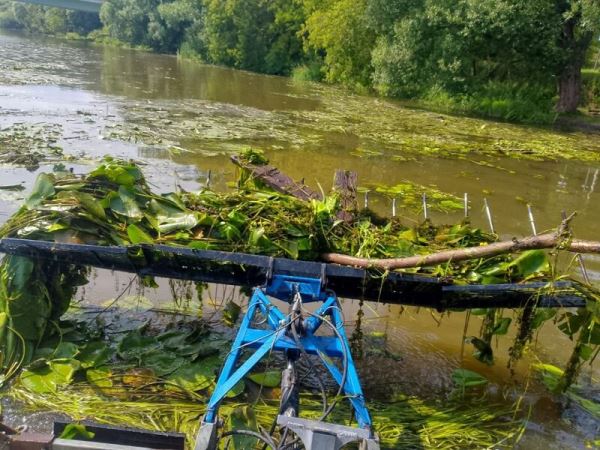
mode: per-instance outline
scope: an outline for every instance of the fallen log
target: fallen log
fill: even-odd
[[[417,255],[408,257],[384,259],[376,259],[362,258],[333,253],[322,254],[321,259],[326,262],[363,268],[377,268],[386,270],[403,269],[437,265],[450,262],[459,262],[474,259],[491,257],[503,254],[538,249],[549,249],[559,247],[574,253],[591,253],[600,254],[600,242],[575,239],[567,241],[561,232],[554,232],[507,241],[497,242],[482,246],[461,248],[424,255]]]
[[[252,177],[258,179],[267,186],[276,191],[293,196],[301,200],[306,201],[313,199],[321,199],[321,195],[303,183],[295,181],[275,167],[267,164],[263,165],[256,165],[247,163],[241,160],[238,155],[233,155],[230,160],[238,166],[250,173]]]

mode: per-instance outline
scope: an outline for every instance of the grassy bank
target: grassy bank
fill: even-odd
[[[408,7],[402,3],[373,0],[316,2],[308,0],[266,2],[262,0],[169,0],[106,0],[99,15],[0,1],[0,26],[72,38],[83,36],[100,43],[178,55],[183,58],[265,74],[291,76],[298,80],[322,81],[345,86],[358,93],[417,101],[426,106],[451,112],[522,123],[551,124],[558,118],[554,110],[558,98],[557,81],[575,57],[569,49],[558,44],[567,12],[542,4],[528,5],[515,1],[469,2],[415,1]],[[592,36],[588,43],[569,47],[586,49],[599,31],[586,24],[596,23],[595,11],[583,10],[586,20],[575,19],[576,35]],[[597,101],[598,91],[595,71],[585,71],[584,101],[591,103]],[[575,105],[563,106],[563,110],[575,111]],[[545,28],[534,27],[534,23],[545,23]],[[589,60],[595,61],[592,47]]]

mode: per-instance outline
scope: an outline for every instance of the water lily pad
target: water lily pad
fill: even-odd
[[[48,174],[42,173],[37,177],[33,187],[30,195],[25,203],[27,207],[32,208],[38,205],[45,199],[49,197],[55,193],[54,184],[54,180],[52,176]]]
[[[189,363],[182,366],[167,378],[172,383],[179,386],[185,390],[192,391],[197,391],[205,389],[212,385],[222,362],[219,357],[213,356],[194,363]]]
[[[72,380],[74,374],[80,367],[79,361],[72,359],[64,359],[50,362],[42,367],[34,369],[24,369],[20,376],[20,381],[26,388],[35,393],[53,393],[57,391],[58,387],[69,384]]]
[[[451,377],[454,383],[459,387],[466,388],[480,386],[484,385],[488,383],[487,379],[481,375],[473,371],[466,369],[459,368],[454,370]]]
[[[117,346],[117,352],[120,357],[126,360],[136,360],[140,362],[143,355],[161,347],[160,343],[154,337],[144,336],[141,334],[139,330],[134,330],[126,335],[119,343]]]
[[[89,383],[100,388],[108,388],[113,387],[112,372],[109,367],[103,366],[104,367],[91,368],[86,371],[86,378]]]
[[[262,386],[270,388],[274,388],[280,386],[281,382],[281,371],[267,371],[266,372],[256,373],[249,374],[248,377],[250,380]]]
[[[134,244],[139,244],[144,243],[151,244],[155,241],[151,236],[135,224],[130,224],[127,228],[127,234],[130,240]]]
[[[157,340],[160,341],[165,348],[174,349],[176,350],[186,345],[186,341],[189,337],[191,333],[186,330],[170,330],[157,336]]]
[[[238,396],[244,392],[246,385],[243,379],[242,379],[226,394],[226,398],[234,398]]]
[[[258,423],[253,409],[249,406],[239,406],[232,411],[229,418],[229,429],[241,429],[254,431],[258,431]],[[234,449],[239,449],[239,450],[256,448],[257,439],[250,436],[238,435],[234,435],[231,439]]]
[[[77,439],[89,440],[94,439],[95,433],[87,430],[85,425],[77,423],[68,423],[65,427],[61,434],[59,436],[60,439],[64,439],[68,440]]]
[[[112,352],[104,342],[98,341],[92,341],[84,346],[77,358],[81,363],[82,368],[88,368],[97,367],[103,365],[110,359]]]
[[[183,365],[187,361],[173,353],[168,353],[164,350],[157,350],[145,354],[142,358],[141,364],[145,367],[152,369],[155,374],[159,377],[165,376],[173,372]]]
[[[512,321],[512,319],[507,317],[504,317],[496,321],[492,334],[497,335],[506,335],[508,331],[510,325]]]
[[[79,348],[76,344],[69,342],[61,342],[54,351],[52,355],[53,359],[68,358],[74,358],[79,352]]]

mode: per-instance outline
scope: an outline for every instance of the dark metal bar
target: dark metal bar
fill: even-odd
[[[572,306],[579,307],[586,305],[585,298],[574,289],[572,282],[483,285],[453,285],[451,280],[442,278],[396,272],[389,273],[385,277],[379,272],[339,265],[310,261],[302,261],[258,255],[147,244],[124,247],[72,244],[10,238],[0,239],[0,253],[40,258],[62,262],[154,276],[233,285],[254,286],[264,285],[273,274],[324,278],[326,288],[333,290],[341,297],[388,303],[429,307],[440,309],[456,309],[490,307],[519,307],[531,301],[537,301],[539,306],[550,307]]]

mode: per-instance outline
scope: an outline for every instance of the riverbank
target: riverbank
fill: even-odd
[[[353,7],[343,0],[320,6],[307,1],[270,4],[234,1],[227,9],[217,1],[192,4],[177,0],[164,4],[139,5],[136,0],[107,1],[99,16],[81,13],[67,13],[63,10],[18,4],[10,8],[5,0],[0,0],[0,24],[72,39],[87,39],[107,45],[148,50],[203,62],[266,74],[291,76],[297,81],[322,81],[344,87],[356,93],[391,99],[411,99],[421,107],[440,112],[521,123],[549,125],[566,122],[555,111],[560,93],[557,89],[561,61],[568,59],[555,45],[561,30],[552,12],[540,7],[524,8],[499,6],[500,20],[484,8],[470,12],[481,19],[480,26],[473,30],[471,22],[451,21],[443,7],[435,15],[441,22],[437,30],[461,29],[445,37],[445,31],[431,34],[418,9],[398,11],[394,9],[379,11],[375,1],[362,1]],[[583,72],[584,92],[582,102],[593,110],[598,100],[598,75],[590,69]],[[438,55],[429,53],[419,42],[420,38],[435,41],[445,50]],[[510,49],[493,40],[499,29],[515,43]],[[548,26],[542,34],[527,27],[541,17]],[[569,118],[568,122],[583,131],[592,129],[583,125],[585,120]],[[412,16],[411,31],[399,25]],[[530,45],[529,31],[536,36],[536,46]],[[498,50],[485,54],[486,45]],[[138,8],[148,9],[147,14],[139,15]],[[511,20],[522,26],[509,27]],[[486,26],[495,27],[493,32],[486,32]],[[592,52],[588,64],[594,65]],[[457,35],[463,36],[459,42],[454,42]],[[556,56],[540,59],[540,55]]]
[[[422,223],[423,216],[415,186],[425,187],[432,197],[438,191],[461,199],[467,191],[471,224],[489,231],[489,222],[482,208],[484,197],[490,206],[493,224],[507,238],[532,234],[526,204],[530,203],[538,231],[555,228],[563,211],[579,211],[573,225],[578,238],[597,239],[600,142],[588,134],[454,116],[427,111],[395,101],[352,94],[337,87],[200,64],[172,56],[37,36],[0,33],[0,131],[3,149],[37,148],[44,157],[38,170],[7,162],[1,165],[5,185],[20,185],[22,189],[0,193],[0,222],[5,221],[31,189],[36,175],[60,164],[80,175],[89,172],[104,154],[136,160],[157,192],[171,192],[178,189],[195,192],[208,183],[214,191],[227,191],[237,178],[228,156],[246,147],[262,148],[274,165],[317,190],[330,190],[334,170],[342,168],[358,172],[361,205],[368,190],[368,206],[385,217],[392,214],[392,199],[417,199],[417,205],[396,202],[397,212],[407,224]],[[473,357],[473,345],[464,343],[465,313],[443,313],[344,300],[344,311],[351,324],[360,313],[364,336],[374,334],[384,340],[386,349],[402,357],[391,366],[371,365],[364,370],[370,394],[393,382],[396,391],[436,401],[447,398],[454,384],[451,375],[456,368],[466,368],[487,377],[490,397],[516,399],[528,385],[523,403],[532,409],[520,448],[539,450],[583,447],[597,435],[597,422],[561,398],[550,394],[529,368],[537,359],[559,365],[568,359],[572,342],[552,326],[545,327],[513,374],[506,366],[509,347],[513,341],[515,326],[493,346],[497,359],[491,367]],[[95,277],[78,295],[103,309],[132,282],[126,275],[106,272]],[[161,289],[131,290],[133,308],[165,308],[176,289],[165,280],[158,280]],[[205,314],[239,294],[221,286],[210,286],[206,293]],[[429,215],[435,223],[456,223],[463,218],[462,210],[449,213],[430,210]],[[600,259],[585,255],[584,259],[591,280],[600,280]],[[597,364],[585,367],[581,383],[592,390],[598,375]],[[471,315],[465,335],[477,337],[482,323],[481,316]],[[22,404],[5,408],[5,414],[21,422]],[[516,324],[519,316],[507,310],[504,315]],[[61,153],[51,154],[46,146],[60,147]],[[390,376],[402,371],[402,378]]]
[[[577,113],[563,114],[556,113],[550,108],[536,112],[527,113],[530,118],[525,120],[518,120],[522,115],[515,111],[510,112],[510,104],[500,98],[486,98],[482,96],[460,97],[456,98],[442,94],[432,95],[427,98],[407,100],[389,98],[389,100],[395,100],[417,109],[462,117],[504,121],[508,123],[547,126],[566,131],[576,131],[595,134],[600,133],[600,111],[597,107],[600,103],[600,73],[593,70],[586,70],[583,87],[584,97],[589,101],[580,107]],[[84,41],[98,45],[159,54],[150,47],[143,45],[132,45],[110,36],[106,29],[97,29],[84,36],[74,32],[50,35],[55,38],[73,41]],[[317,69],[306,66],[299,66],[288,76],[296,82],[317,83],[323,83]],[[176,56],[181,60],[210,65],[197,54],[184,48],[177,51]],[[372,90],[362,88],[357,91],[346,86],[336,84],[337,88],[347,89],[349,94],[355,94],[377,98],[381,98]],[[530,108],[528,101],[523,101],[523,107]]]

